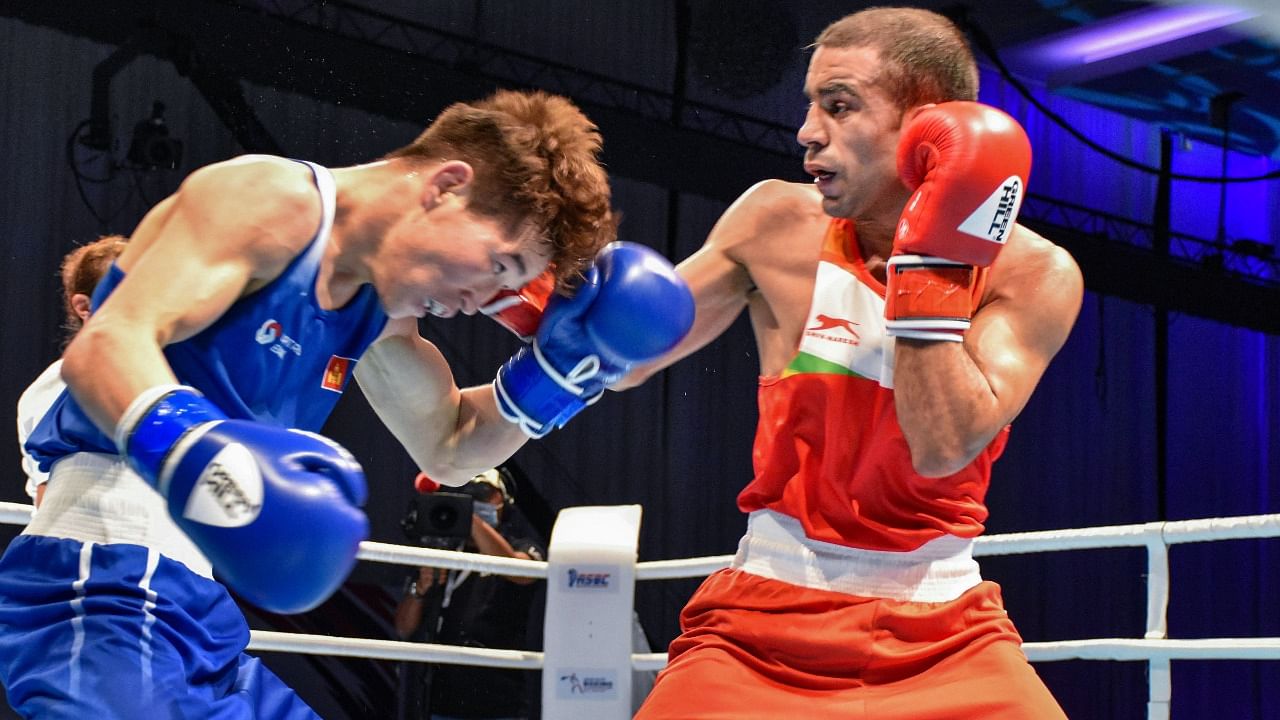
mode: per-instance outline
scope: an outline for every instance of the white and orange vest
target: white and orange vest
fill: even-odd
[[[926,478],[914,472],[907,444],[897,421],[893,394],[894,339],[884,335],[884,285],[870,275],[862,260],[850,220],[832,220],[825,234],[810,311],[797,353],[779,377],[761,377],[759,389],[759,420],[753,454],[755,477],[737,498],[740,510],[757,515],[763,510],[789,524],[797,520],[807,540],[872,551],[913,551],[944,536],[967,540],[980,535],[988,512],[984,503],[992,465],[1007,444],[1007,426],[965,469],[944,478]],[[985,283],[985,272],[980,272],[973,295],[975,307]]]

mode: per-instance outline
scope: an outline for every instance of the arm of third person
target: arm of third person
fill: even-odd
[[[483,554],[497,557],[503,557],[526,560],[534,559],[528,553],[516,550],[500,532],[477,515],[473,514],[471,536],[479,551]],[[503,578],[518,585],[526,585],[534,583],[538,578],[529,577],[504,575]]]

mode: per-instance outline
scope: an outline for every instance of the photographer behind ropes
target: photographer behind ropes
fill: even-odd
[[[538,623],[530,623],[530,612],[545,590],[544,582],[533,578],[502,576],[468,570],[450,570],[422,567],[406,579],[405,590],[396,610],[395,627],[401,639],[474,647],[510,649],[537,649],[541,639],[529,635]],[[504,469],[495,468],[482,473],[452,492],[434,492],[418,497],[401,523],[409,539],[420,546],[523,559],[545,560],[545,547],[514,504],[512,476]],[[404,720],[450,720],[454,718],[517,719],[529,717],[534,693],[539,685],[534,672],[447,664],[405,663],[401,679],[402,699],[400,717]],[[416,485],[423,490],[435,485],[421,474]]]

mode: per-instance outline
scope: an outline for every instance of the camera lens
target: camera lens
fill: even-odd
[[[432,508],[428,516],[428,521],[433,529],[442,531],[451,527],[458,521],[458,513],[456,507],[449,505],[438,505]]]

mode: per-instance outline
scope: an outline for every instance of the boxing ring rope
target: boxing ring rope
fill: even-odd
[[[1280,537],[1280,513],[995,535],[977,538],[974,549],[975,557],[1143,546],[1147,551],[1148,573],[1146,633],[1144,638],[1107,638],[1023,643],[1023,649],[1031,662],[1071,660],[1146,661],[1149,665],[1148,720],[1168,720],[1171,693],[1170,666],[1172,660],[1280,660],[1280,638],[1235,638],[1167,639],[1167,609],[1170,595],[1169,546],[1186,543]],[[543,668],[545,656],[542,652],[470,648],[427,643],[337,637],[253,630],[250,650],[330,655],[403,661],[432,662],[532,670]],[[533,578],[548,578],[550,563],[364,541],[357,556],[362,560],[415,567],[428,566]],[[733,555],[634,563],[634,580],[697,578],[729,565]],[[32,509],[28,504],[0,503],[0,523],[24,525],[29,521]],[[661,669],[666,664],[666,653],[632,653],[629,670],[644,671]]]
[[[26,525],[30,520],[33,510],[33,506],[24,504],[3,502],[5,503],[0,503],[0,521],[5,524]]]

